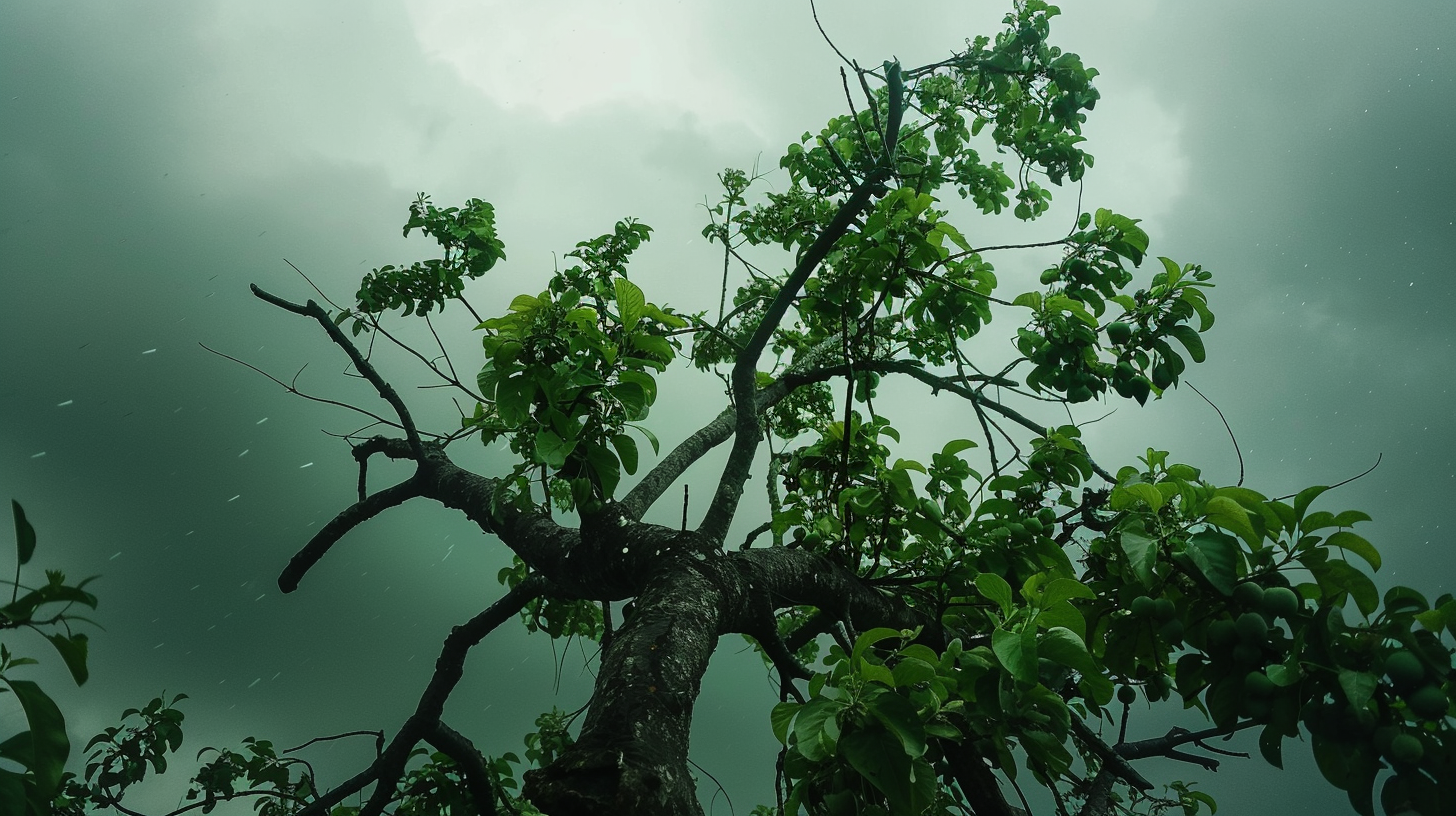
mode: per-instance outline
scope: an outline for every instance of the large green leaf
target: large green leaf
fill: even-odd
[[[0,677],[0,682],[5,682],[15,694],[25,713],[29,729],[31,746],[28,767],[35,775],[38,796],[44,801],[49,801],[55,794],[63,773],[70,746],[63,717],[58,707],[33,681],[11,679]]]
[[[12,499],[12,511],[16,535],[18,562],[21,566],[26,564],[32,556],[36,545],[36,535],[33,527],[26,518],[22,506],[16,501]]]
[[[800,710],[794,720],[793,732],[799,752],[810,761],[820,761],[832,755],[839,738],[840,731],[836,716],[846,707],[843,702],[823,697],[812,700]]]
[[[1158,542],[1137,529],[1128,527],[1121,530],[1119,538],[1121,547],[1138,582],[1145,587],[1152,587],[1152,570],[1157,558]]]
[[[892,691],[883,691],[866,697],[865,702],[867,710],[889,731],[898,738],[906,755],[915,758],[923,756],[927,748],[924,725],[914,704],[907,699]]]
[[[1187,551],[1196,566],[1212,586],[1224,595],[1231,595],[1237,580],[1239,549],[1237,542],[1230,537],[1214,530],[1204,530],[1191,536],[1188,542]]]
[[[1003,617],[1010,615],[1013,603],[1012,589],[1009,583],[999,575],[992,573],[980,573],[974,579],[975,586],[984,597],[997,603],[1001,610]]]
[[[87,659],[88,645],[88,636],[83,633],[77,633],[70,636],[59,634],[54,634],[46,636],[52,643],[65,662],[77,685],[83,685],[88,679]]]
[[[535,435],[536,452],[541,461],[548,467],[554,469],[560,469],[565,463],[569,455],[575,447],[575,442],[568,442],[552,430],[548,428],[539,428]]]
[[[770,713],[771,728],[775,736],[781,743],[786,745],[790,726],[801,707],[799,703],[792,701],[784,701],[775,705]]]
[[[1261,537],[1255,533],[1246,510],[1235,500],[1227,496],[1213,496],[1204,507],[1207,521],[1234,532],[1252,544],[1257,544]]]
[[[1350,531],[1341,530],[1331,535],[1325,542],[1327,546],[1336,547],[1359,556],[1371,565],[1372,569],[1379,571],[1381,567],[1381,557],[1375,547],[1362,537]]]
[[[992,650],[1003,667],[1017,680],[1028,685],[1035,685],[1038,679],[1037,648],[1034,631],[1014,632],[996,628],[992,634]]]
[[[913,761],[904,751],[898,738],[885,729],[873,726],[856,729],[845,734],[839,743],[840,751],[854,769],[885,795],[889,801],[891,814],[920,814],[933,801],[935,780],[933,772],[927,763]]]
[[[640,288],[625,278],[618,277],[614,279],[615,295],[623,327],[628,331],[632,331],[645,312],[646,299]]]
[[[25,778],[23,774],[0,768],[0,812],[9,816],[24,816],[33,812],[29,808],[27,800]]]
[[[1063,627],[1054,627],[1042,634],[1037,643],[1037,656],[1051,660],[1059,664],[1076,670],[1083,675],[1098,674],[1099,670],[1081,638],[1075,632]]]

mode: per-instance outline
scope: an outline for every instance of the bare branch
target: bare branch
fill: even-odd
[[[398,416],[408,442],[418,458],[423,458],[420,436],[406,406],[390,384],[381,377],[366,358],[333,322],[326,311],[312,300],[303,305],[296,304],[266,292],[256,285],[250,285],[250,289],[257,297],[278,307],[303,316],[314,318],[325,330],[333,341],[343,349],[352,361],[356,370],[374,386],[381,397],[392,406]]]

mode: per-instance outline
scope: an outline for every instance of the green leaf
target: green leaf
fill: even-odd
[[[1365,672],[1358,672],[1348,669],[1341,669],[1338,676],[1339,683],[1347,698],[1354,707],[1358,709],[1365,707],[1372,697],[1377,686],[1378,681],[1375,675]]]
[[[901,634],[899,630],[885,627],[877,627],[869,630],[860,635],[853,647],[850,660],[851,666],[858,667],[862,662],[864,654],[877,643],[890,638],[898,638]]]
[[[935,779],[934,774],[927,763],[914,761],[906,754],[897,738],[885,729],[876,727],[857,728],[845,734],[839,745],[840,751],[854,769],[885,795],[889,801],[891,812],[899,814],[920,814],[933,800]]]
[[[24,775],[8,770],[0,769],[0,813],[20,815],[30,813],[26,795],[25,779]]]
[[[1053,627],[1042,635],[1037,644],[1037,656],[1049,659],[1061,665],[1070,667],[1084,675],[1101,674],[1083,641],[1075,632],[1063,627]]]
[[[616,487],[620,480],[621,474],[619,461],[614,453],[604,446],[588,442],[586,446],[586,461],[596,475],[602,491],[602,498],[609,499],[614,495]]]
[[[1371,579],[1362,572],[1347,562],[1339,560],[1332,560],[1321,563],[1306,563],[1306,567],[1313,573],[1321,589],[1327,597],[1336,596],[1343,592],[1347,592],[1364,615],[1370,616],[1379,606],[1379,593]]]
[[[548,467],[559,470],[565,463],[568,456],[575,449],[575,442],[567,442],[552,430],[548,428],[539,428],[535,435],[536,452],[541,461]]]
[[[790,725],[801,707],[799,703],[792,701],[784,701],[775,705],[770,713],[770,720],[772,731],[781,744],[787,744]]]
[[[1313,486],[1300,491],[1294,499],[1294,508],[1297,517],[1303,518],[1308,508],[1312,501],[1325,491],[1329,489],[1327,486]]]
[[[639,452],[635,442],[631,437],[624,434],[615,434],[611,439],[612,445],[616,450],[622,464],[623,469],[630,475],[635,474],[639,460]]]
[[[1017,680],[1028,685],[1036,685],[1038,676],[1037,648],[1033,632],[1018,633],[996,628],[992,634],[992,650],[1003,667]]]
[[[1143,587],[1152,587],[1152,568],[1156,562],[1158,550],[1158,542],[1136,529],[1126,528],[1121,530],[1119,538],[1121,547],[1128,560],[1135,577]]]
[[[644,314],[646,304],[645,297],[640,288],[625,278],[618,277],[613,280],[615,289],[616,299],[623,327],[630,332],[636,325]]]
[[[793,732],[796,739],[799,752],[806,758],[812,761],[820,761],[832,755],[839,737],[839,727],[835,717],[843,709],[845,704],[839,701],[821,697],[812,700],[800,710],[794,720]]]
[[[1060,602],[1070,600],[1074,598],[1084,598],[1091,599],[1096,597],[1094,592],[1079,581],[1069,578],[1056,578],[1044,587],[1040,600],[1040,605],[1044,608],[1050,607]]]
[[[1381,558],[1375,547],[1362,537],[1352,532],[1342,530],[1331,535],[1325,542],[1327,546],[1336,547],[1359,556],[1371,565],[1372,569],[1378,571],[1381,566]]]
[[[36,545],[36,535],[33,527],[26,518],[22,506],[16,501],[12,499],[12,510],[16,535],[18,562],[22,566],[31,559]]]
[[[1237,580],[1239,548],[1237,542],[1228,536],[1213,530],[1205,530],[1194,534],[1189,538],[1187,550],[1194,563],[1213,587],[1226,596],[1231,595]]]
[[[654,454],[660,453],[660,443],[657,437],[648,429],[642,426],[634,424],[629,424],[629,426],[643,434],[653,449]]]
[[[865,698],[866,708],[885,728],[897,737],[906,755],[912,758],[923,756],[927,748],[924,727],[914,704],[907,699],[892,691],[885,691]]]
[[[1249,519],[1247,511],[1235,500],[1226,496],[1215,496],[1208,501],[1204,510],[1207,521],[1234,532],[1248,541],[1257,542],[1261,537],[1256,534]]]
[[[33,681],[16,680],[0,677],[0,682],[6,683],[15,694],[26,715],[31,743],[28,767],[34,774],[38,799],[47,802],[55,797],[70,747],[62,714],[54,702]]]
[[[87,659],[88,643],[88,636],[84,633],[77,633],[68,637],[60,634],[46,635],[47,639],[51,641],[66,664],[78,686],[83,685],[88,679]]]
[[[1185,325],[1176,325],[1169,330],[1169,334],[1178,339],[1188,351],[1194,362],[1201,363],[1205,360],[1205,348],[1199,335],[1192,327]]]
[[[1013,596],[1011,587],[1005,579],[995,573],[983,573],[977,575],[974,581],[976,588],[984,597],[997,603],[1001,610],[1003,617],[1010,616],[1013,605]]]

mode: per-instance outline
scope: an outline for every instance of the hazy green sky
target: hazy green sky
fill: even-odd
[[[317,328],[252,298],[249,282],[298,300],[312,294],[285,257],[335,297],[348,297],[369,267],[421,257],[428,247],[399,237],[407,205],[421,189],[447,205],[475,195],[495,203],[510,260],[469,292],[477,308],[499,310],[515,293],[539,291],[558,254],[631,214],[656,228],[630,273],[653,299],[691,312],[715,305],[722,258],[698,235],[722,168],[773,167],[784,146],[843,110],[835,57],[815,32],[806,2],[671,3],[665,2],[125,2],[16,0],[0,6],[0,493],[23,502],[41,537],[35,565],[102,577],[90,683],[78,691],[45,673],[80,741],[163,690],[189,693],[186,753],[253,734],[290,746],[315,735],[365,727],[393,731],[412,708],[446,632],[495,598],[504,548],[442,508],[420,504],[396,510],[349,535],[290,597],[277,592],[276,574],[316,527],[351,501],[355,476],[342,434],[364,424],[351,413],[304,401],[200,347],[202,343],[265,369],[316,395],[372,404]],[[1052,39],[1101,70],[1084,203],[1143,218],[1156,254],[1202,263],[1217,274],[1208,362],[1186,376],[1223,409],[1243,449],[1247,486],[1273,496],[1379,469],[1320,500],[1327,509],[1363,508],[1376,519],[1361,531],[1387,554],[1382,577],[1435,594],[1456,589],[1449,509],[1456,481],[1451,402],[1456,381],[1456,6],[1445,2],[1128,2],[1067,2]],[[446,716],[488,751],[512,750],[543,707],[578,708],[591,686],[574,643],[555,694],[550,645],[512,630],[496,633],[474,655]],[[725,784],[739,814],[771,798],[770,685],[759,661],[728,638],[704,686],[692,757]],[[930,62],[998,24],[1001,2],[822,2],[819,16],[841,49],[865,64]],[[1230,484],[1239,466],[1218,417],[1187,388],[1142,411],[1130,404],[1086,430],[1096,458],[1113,468],[1154,445]],[[1151,778],[1197,780],[1234,813],[1326,813],[1346,805],[1294,748],[1283,776],[1256,760],[1229,760],[1217,776],[1189,764],[1149,768]],[[723,404],[715,380],[668,379],[653,419],[671,446]],[[951,196],[959,227],[971,238],[1058,237],[1070,216],[1030,226],[978,217]],[[913,393],[909,445],[959,431],[967,416]],[[363,740],[312,754],[336,781],[369,756]],[[429,423],[449,427],[454,409],[440,390],[408,395]],[[1013,295],[1047,257],[993,258]],[[443,320],[456,361],[473,371],[470,320]],[[401,387],[426,381],[404,358],[382,354],[385,371]],[[181,779],[137,802],[158,812],[173,807]],[[503,454],[472,448],[464,463],[495,473]],[[12,647],[57,662],[34,635]],[[0,735],[20,723],[0,710]],[[1113,406],[1080,409],[1082,422]],[[1004,317],[985,336],[1011,331]]]

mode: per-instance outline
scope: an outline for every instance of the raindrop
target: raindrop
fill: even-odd
[[[56,407],[63,407],[68,406],[73,404],[74,400],[67,400],[60,403]]]
[[[143,355],[155,353],[158,350],[154,348],[142,352]]]
[[[301,466],[300,465],[300,469],[311,467],[314,463],[312,461]]]
[[[121,552],[119,551],[113,555],[109,560],[114,560],[120,556]]]
[[[257,685],[261,680],[261,678],[257,678],[251,683],[250,684],[247,688],[251,688]]]
[[[281,675],[281,671],[277,673],[275,673],[275,675],[269,680],[275,680]]]
[[[245,450],[237,456],[240,458],[244,456],[248,453],[250,449],[245,449]]]
[[[228,502],[231,502],[239,498],[240,498],[240,494],[238,494],[228,500]]]
[[[264,423],[268,420],[268,417],[264,417],[264,418],[255,423],[255,425],[260,425]]]
[[[34,454],[29,458],[34,459],[40,458],[46,455],[46,451],[44,451]]]
[[[201,585],[199,584],[200,585],[195,585],[190,589],[194,591],[199,588],[200,588]]]
[[[166,644],[162,643],[158,643],[154,648],[154,650],[159,649]]]
[[[262,598],[266,597],[266,593],[264,594],[260,594],[256,599],[255,597],[255,602],[262,599]]]

